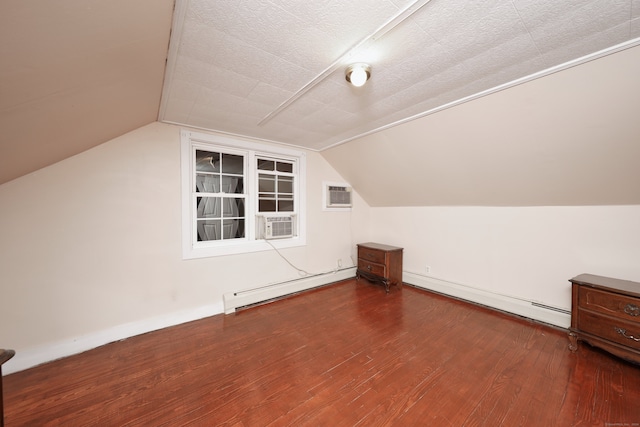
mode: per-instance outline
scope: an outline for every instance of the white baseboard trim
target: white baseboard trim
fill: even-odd
[[[405,271],[403,274],[403,281],[408,284],[464,300],[521,316],[563,328],[568,328],[570,325],[570,314],[552,309],[547,309],[538,305],[533,305],[533,302],[493,293],[488,291],[464,285]]]
[[[262,302],[325,285],[335,282],[355,277],[355,267],[350,267],[323,274],[314,275],[309,277],[266,286],[258,288],[238,291],[223,294],[224,308],[224,312],[227,314],[233,313],[238,308]]]
[[[14,348],[16,355],[3,366],[3,376],[33,367],[48,362],[76,354],[113,342],[118,341],[138,335],[172,326],[212,316],[223,312],[223,304],[219,303],[152,318],[120,325],[104,330],[85,335],[32,348]]]
[[[232,313],[238,308],[355,277],[355,266],[331,273],[323,274],[255,289],[223,294],[223,302],[167,315],[125,324],[86,335],[32,348],[15,348],[16,356],[3,366],[3,375],[18,372],[51,361],[83,352],[106,344],[149,332],[223,313]],[[402,280],[409,285],[440,293],[564,328],[570,327],[570,315],[566,313],[550,310],[534,305],[530,302],[451,282],[404,271]]]

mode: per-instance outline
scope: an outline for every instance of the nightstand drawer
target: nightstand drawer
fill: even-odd
[[[368,260],[358,259],[358,269],[362,270],[362,271],[377,275],[378,276],[386,277],[385,265],[367,261]]]
[[[597,312],[620,318],[625,320],[636,321],[640,322],[640,303],[637,298],[633,298],[608,292],[586,287],[581,287],[579,297],[580,307]]]
[[[592,334],[597,336],[633,349],[640,350],[640,324],[637,323],[627,322],[598,315],[581,309],[578,315],[578,321],[581,326],[581,330],[587,333]]]
[[[358,259],[370,261],[375,263],[384,264],[385,262],[385,252],[378,250],[373,249],[364,247],[359,247],[358,254]]]

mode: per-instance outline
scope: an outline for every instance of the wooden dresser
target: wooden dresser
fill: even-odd
[[[403,248],[370,242],[357,245],[358,259],[356,278],[363,277],[370,281],[382,283],[385,287],[386,292],[388,293],[391,285],[396,285],[401,288],[402,282],[402,262]]]
[[[569,332],[570,342],[569,349],[574,352],[577,350],[577,341],[581,340],[607,351],[628,361],[640,364],[640,283],[587,274],[582,274],[570,280],[572,284],[572,300],[571,327]]]

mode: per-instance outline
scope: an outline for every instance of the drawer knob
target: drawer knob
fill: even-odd
[[[634,304],[627,304],[624,309],[624,312],[629,315],[635,317],[640,316],[640,307]]]
[[[371,266],[369,265],[367,265],[367,269],[370,271],[371,270]]]
[[[640,338],[637,338],[632,335],[628,335],[626,330],[621,328],[615,327],[614,326],[615,331],[619,334],[628,339],[630,339],[636,342],[640,342]]]

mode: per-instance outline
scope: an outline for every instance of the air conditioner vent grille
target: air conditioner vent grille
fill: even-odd
[[[265,216],[264,219],[265,223],[264,234],[264,239],[284,238],[293,237],[294,233],[294,218],[290,215],[285,216]]]
[[[327,207],[351,207],[352,203],[352,196],[351,187],[345,186],[340,186],[329,185],[327,188]]]

